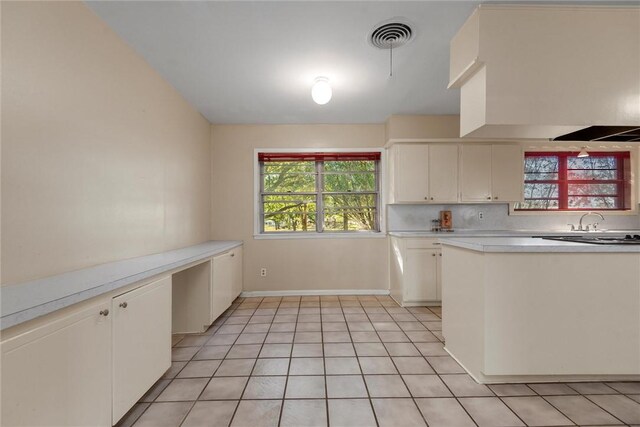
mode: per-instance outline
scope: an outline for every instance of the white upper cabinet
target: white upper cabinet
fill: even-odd
[[[395,144],[390,150],[390,203],[430,203],[457,202],[458,148],[458,144]]]
[[[428,164],[429,184],[429,197],[430,201],[443,203],[456,202],[458,198],[458,144],[429,144],[429,160]]]
[[[640,124],[640,38],[639,34],[640,8],[588,6],[492,5],[480,5],[451,41],[449,87],[461,88],[460,136],[483,138],[552,138],[592,125],[636,126]]]
[[[522,148],[517,145],[492,145],[492,183],[491,192],[493,201],[506,201],[513,202],[523,200],[524,180],[524,161]]]
[[[392,148],[395,152],[394,177],[395,186],[393,190],[395,196],[394,198],[396,203],[416,202],[425,202],[429,200],[429,175],[428,171],[429,153],[429,146],[425,144],[412,144],[408,145],[397,145]]]
[[[492,159],[492,154],[491,145],[474,145],[471,144],[462,146],[461,155],[461,201],[466,202],[484,202],[491,201]]]
[[[522,200],[523,194],[523,153],[520,145],[463,144],[461,150],[461,186],[460,190],[462,202],[514,202]]]

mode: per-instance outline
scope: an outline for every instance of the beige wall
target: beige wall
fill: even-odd
[[[253,182],[254,148],[367,148],[383,146],[385,138],[384,125],[255,125],[251,126],[219,125],[212,126],[212,239],[242,239],[245,243],[244,272],[244,291],[375,289],[388,290],[388,243],[386,238],[254,240],[254,187]],[[268,277],[260,277],[260,267],[268,268]]]
[[[210,202],[209,123],[102,22],[80,2],[2,2],[2,284],[15,283],[115,260],[147,254],[198,243],[209,238]]]

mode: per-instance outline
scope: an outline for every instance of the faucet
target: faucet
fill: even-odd
[[[599,216],[601,221],[604,221],[605,219],[603,215],[599,213],[595,212],[588,212],[584,214],[580,217],[579,224],[577,231],[589,231],[589,226],[588,224],[584,230],[582,224],[583,223],[583,219],[588,216],[593,215]],[[593,225],[594,230],[595,230],[598,224],[598,222],[594,222]]]

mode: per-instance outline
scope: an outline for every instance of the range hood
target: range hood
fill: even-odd
[[[460,136],[466,138],[499,139],[531,139],[589,141],[637,141],[640,122],[640,7],[551,5],[507,5],[481,4],[451,41],[449,88],[460,88]]]
[[[640,141],[640,127],[632,126],[591,126],[586,128],[559,136],[552,139],[555,141],[604,141],[621,142]]]

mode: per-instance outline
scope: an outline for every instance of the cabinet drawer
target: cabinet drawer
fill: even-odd
[[[441,244],[439,243],[437,238],[414,238],[410,239],[406,239],[406,249],[427,249],[434,248],[436,249],[441,247]]]

